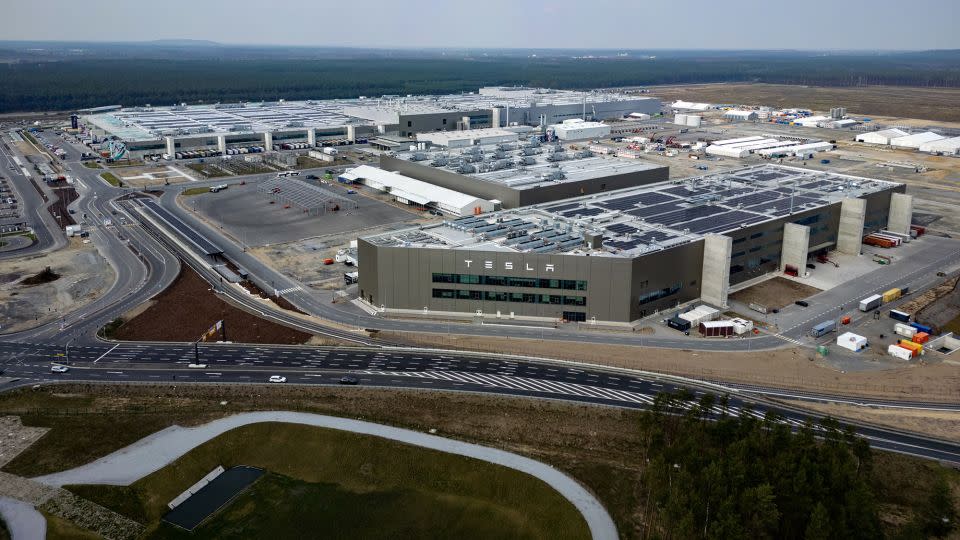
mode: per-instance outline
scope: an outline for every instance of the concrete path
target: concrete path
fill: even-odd
[[[268,411],[238,414],[192,428],[173,426],[151,435],[129,446],[88,464],[73,469],[36,478],[38,482],[53,486],[80,484],[128,485],[166,466],[197,446],[226,432],[245,425],[266,422],[286,422],[340,430],[386,438],[403,443],[479,459],[529,474],[545,482],[564,496],[581,512],[588,524],[593,538],[601,540],[613,540],[618,538],[615,524],[600,502],[572,478],[548,465],[516,454],[488,447],[444,438],[415,431],[355,420],[315,414],[279,411]]]
[[[0,497],[0,513],[10,533],[12,540],[43,540],[46,536],[46,520],[33,506],[27,503],[6,497]]]

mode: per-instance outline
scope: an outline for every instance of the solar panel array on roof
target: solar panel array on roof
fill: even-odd
[[[760,215],[752,213],[735,210],[723,214],[707,217],[684,224],[685,228],[689,228],[693,233],[700,234],[724,232],[738,227],[744,224],[750,224],[770,219],[766,216]]]
[[[607,200],[599,204],[611,210],[622,210],[636,206],[637,204],[652,205],[675,200],[675,198],[660,192],[648,192],[617,198]]]
[[[647,218],[672,211],[678,208],[682,208],[680,204],[676,202],[669,202],[653,206],[626,211],[626,213],[640,218]]]
[[[727,209],[718,206],[710,205],[705,205],[696,207],[679,209],[669,213],[658,216],[655,221],[667,226],[671,226],[720,213],[725,212]]]
[[[571,210],[566,211],[561,214],[565,217],[571,217],[578,216],[585,217],[594,216],[605,212],[603,209],[594,207],[589,207],[587,208],[582,208]]]
[[[618,223],[613,225],[607,226],[606,229],[614,233],[621,234],[627,234],[635,232],[639,230],[635,227],[630,226],[622,223]]]
[[[568,204],[564,204],[556,206],[546,208],[546,210],[554,212],[559,212],[580,206],[580,203],[570,203]]]
[[[736,205],[750,206],[755,205],[780,198],[780,194],[773,192],[763,190],[765,191],[759,191],[746,195],[730,199],[724,202],[730,206],[738,206]]]

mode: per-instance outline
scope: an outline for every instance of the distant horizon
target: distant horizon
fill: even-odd
[[[297,44],[233,42],[191,38],[158,38],[145,40],[52,39],[0,39],[0,44],[37,43],[64,44],[99,44],[178,45],[180,41],[185,47],[193,43],[229,47],[273,48],[322,49],[324,48],[354,50],[440,51],[444,50],[461,51],[533,51],[538,50],[561,51],[585,51],[638,52],[660,51],[707,52],[874,52],[880,53],[917,52],[943,52],[960,51],[960,47],[941,48],[893,49],[865,48],[795,48],[791,47],[749,48],[658,47],[653,48],[597,47],[551,47],[547,46],[529,47],[446,46],[442,45],[418,46],[391,45],[373,46],[318,44]]]

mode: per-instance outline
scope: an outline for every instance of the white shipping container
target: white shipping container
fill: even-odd
[[[894,330],[896,334],[905,337],[909,339],[913,338],[917,332],[917,329],[913,327],[906,324],[900,323],[896,323],[894,326]]]
[[[911,351],[905,348],[899,346],[895,344],[888,345],[888,353],[889,355],[899,359],[908,361],[911,359],[912,355]]]

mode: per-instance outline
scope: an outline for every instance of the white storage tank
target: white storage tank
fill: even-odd
[[[700,127],[702,122],[702,116],[694,115],[688,115],[686,121],[686,125],[692,127]]]
[[[677,125],[683,125],[683,126],[687,125],[687,115],[685,114],[676,114],[674,118],[674,124]]]

